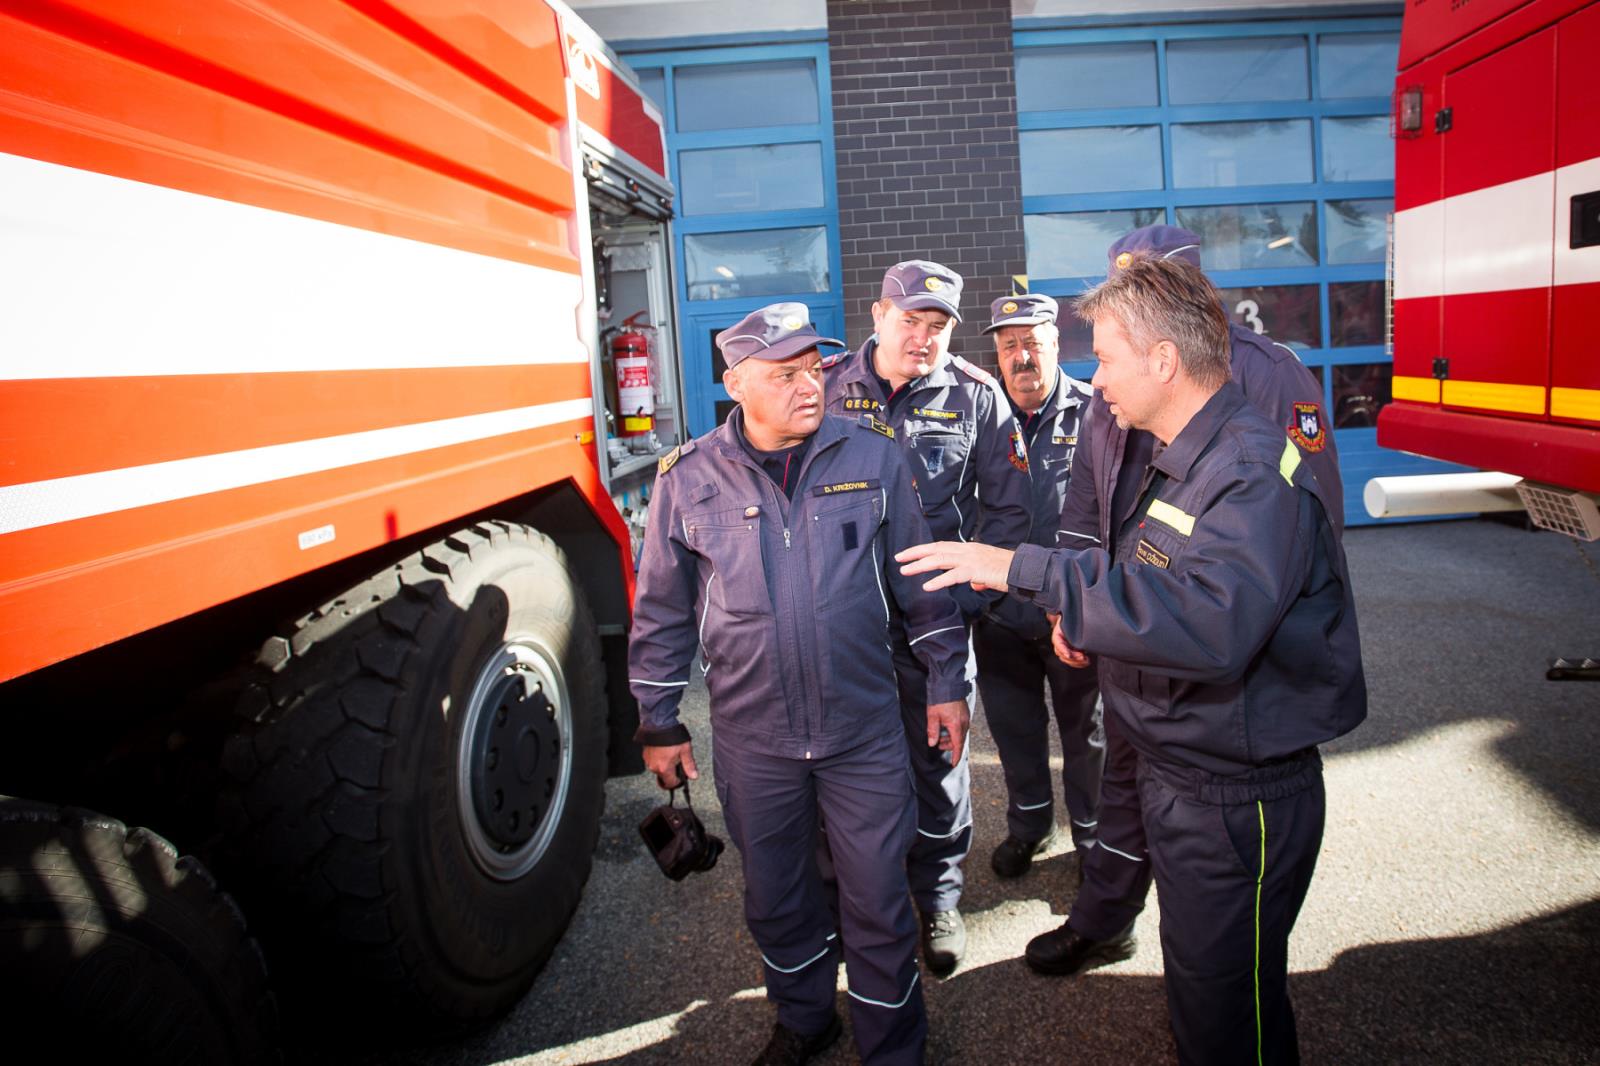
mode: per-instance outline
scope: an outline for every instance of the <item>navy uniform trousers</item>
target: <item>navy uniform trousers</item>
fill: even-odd
[[[916,961],[917,925],[911,909],[905,866],[889,857],[904,855],[915,833],[916,814],[903,734],[893,731],[837,755],[811,760],[776,757],[718,736],[714,753],[715,784],[730,837],[740,852],[745,882],[745,916],[763,959],[768,996],[776,1005],[780,1023],[808,1036],[825,1028],[833,1016],[840,943],[815,857],[819,815],[827,824],[832,863],[839,874],[838,906],[854,1039],[863,1064],[921,1064],[928,1025]]]
[[[1242,777],[1224,777],[1141,760],[1138,781],[1162,910],[1161,929],[1165,989],[1180,1062],[1187,1066],[1244,1063],[1284,1066],[1300,1062],[1287,978],[1287,941],[1310,886],[1323,833],[1326,802],[1319,755],[1314,748],[1291,760],[1255,769]]]
[[[1076,669],[1063,664],[1054,653],[1049,636],[1032,640],[987,617],[975,624],[973,640],[980,668],[977,681],[986,720],[999,754],[1008,794],[1007,827],[1010,835],[1029,844],[1045,839],[1054,824],[1054,790],[1049,767],[1049,721],[1053,713],[1061,741],[1063,797],[1071,824],[1071,835],[1081,859],[1096,845],[1100,789],[1105,746],[1096,673],[1092,668]]]
[[[949,753],[927,743],[927,672],[903,638],[895,640],[894,662],[906,742],[916,786],[918,814],[915,835],[907,856],[909,883],[918,909],[925,913],[957,909],[964,885],[962,863],[971,848],[972,822],[969,745],[964,746],[960,762],[952,764]],[[966,675],[970,682],[976,671],[975,660],[969,645]],[[830,846],[833,841],[834,826],[831,819],[827,821]],[[967,699],[970,714],[972,698]]]

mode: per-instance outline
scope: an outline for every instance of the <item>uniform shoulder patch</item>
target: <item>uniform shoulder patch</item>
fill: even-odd
[[[688,454],[694,450],[695,443],[691,441],[674,448],[668,453],[660,458],[658,462],[658,474],[666,474],[678,461],[684,455]]]
[[[1301,449],[1311,454],[1319,453],[1325,449],[1327,442],[1327,435],[1320,403],[1313,401],[1293,402],[1293,420],[1287,428],[1288,435]]]
[[[821,362],[821,368],[825,370],[833,368],[846,360],[853,353],[848,349],[838,351],[824,357]]]
[[[984,369],[969,362],[960,356],[951,356],[951,363],[975,380],[989,386],[998,386],[998,381],[994,376]]]
[[[895,438],[895,429],[870,414],[863,414],[861,418],[860,425],[875,432],[887,437],[891,440]]]
[[[1029,469],[1027,450],[1020,431],[1013,431],[1010,435],[1010,446],[1008,458],[1012,465],[1020,471],[1027,473]]]

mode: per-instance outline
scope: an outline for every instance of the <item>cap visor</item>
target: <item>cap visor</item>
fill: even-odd
[[[1016,317],[994,322],[982,328],[981,333],[988,334],[1005,327],[1012,326],[1029,326],[1056,321],[1053,317],[1046,315]]]
[[[927,309],[938,310],[951,316],[958,322],[963,321],[961,314],[954,305],[932,293],[916,293],[908,296],[890,296],[890,301],[902,310],[918,310]]]
[[[841,341],[812,334],[796,334],[785,338],[767,348],[747,357],[768,361],[782,361],[798,355],[810,349],[825,345],[831,345],[841,348],[848,347]]]

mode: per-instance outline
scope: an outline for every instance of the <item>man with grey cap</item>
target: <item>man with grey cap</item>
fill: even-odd
[[[1104,743],[1098,687],[1093,674],[1069,667],[1054,655],[1046,613],[1036,605],[1006,594],[973,627],[981,703],[999,754],[1007,791],[1007,836],[993,851],[990,864],[1000,878],[1017,878],[1029,871],[1035,855],[1055,840],[1054,791],[1050,766],[1049,722],[1053,713],[1061,742],[1063,797],[1079,867],[1095,842]],[[1059,546],[1059,522],[1082,418],[1093,392],[1090,386],[1059,371],[1058,302],[1045,294],[1027,294],[997,298],[991,305],[991,323],[982,331],[993,336],[1002,379],[1026,445],[1033,500],[1031,543],[1050,548]]]
[[[730,836],[742,855],[747,924],[763,958],[768,996],[777,1006],[777,1026],[756,1064],[801,1063],[829,1046],[842,1030],[834,1005],[840,947],[846,963],[854,1042],[864,1063],[921,1063],[927,1025],[916,960],[917,933],[903,860],[917,829],[890,644],[892,625],[913,644],[928,679],[925,732],[960,760],[964,743],[966,632],[952,598],[923,590],[889,563],[895,552],[928,537],[909,473],[892,439],[870,426],[824,416],[819,345],[841,343],[816,335],[804,303],[779,303],[760,309],[716,337],[728,369],[723,382],[738,404],[724,425],[661,459],[639,570],[629,657],[631,691],[639,702],[644,763],[666,789],[699,776],[690,736],[677,714],[698,645],[710,698],[717,792]],[[840,896],[837,932],[814,856],[819,819],[826,818]]]
[[[828,413],[850,417],[892,436],[908,463],[921,510],[935,537],[1014,547],[1027,538],[1030,525],[1030,491],[1025,447],[1001,385],[987,372],[949,353],[950,338],[960,318],[961,276],[938,263],[914,259],[894,265],[884,276],[879,300],[871,306],[876,333],[855,353],[829,361],[826,385]],[[970,767],[958,750],[944,750],[928,743],[932,732],[923,719],[930,679],[916,653],[915,634],[896,624],[894,658],[918,798],[917,836],[907,860],[912,894],[921,915],[923,957],[936,975],[949,975],[965,953],[966,933],[958,907],[963,885],[962,863],[971,847]],[[966,625],[976,620],[999,595],[952,589]],[[828,822],[826,844],[831,844],[834,827]]]
[[[1134,952],[1133,924],[1143,909],[1153,876],[1137,790],[1137,757],[1112,716],[1108,717],[1098,845],[1082,868],[1083,880],[1064,925],[1035,939],[1025,952],[1029,965],[1042,973],[1071,974],[1092,964],[1120,959]],[[1343,496],[1336,449],[1322,414],[1322,386],[1291,349],[1230,323],[1230,373],[1248,402],[1286,432],[1327,501],[1327,518],[1336,535],[1343,533]],[[1151,433],[1119,423],[1097,391],[1086,418],[1060,523],[1064,547],[1103,547],[1114,554],[1118,534],[1134,511],[1153,454],[1154,438]],[[1186,229],[1161,224],[1138,228],[1114,242],[1108,250],[1108,274],[1113,275],[1144,257],[1181,260],[1199,268],[1201,255],[1200,237]],[[1076,657],[1077,666],[1089,667],[1088,657]]]

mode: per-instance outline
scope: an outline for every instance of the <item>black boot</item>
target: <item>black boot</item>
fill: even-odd
[[[1132,924],[1128,928],[1106,940],[1092,940],[1081,935],[1064,923],[1059,928],[1035,937],[1027,945],[1025,956],[1027,964],[1036,972],[1051,975],[1063,975],[1072,974],[1089,967],[1123,960],[1132,956],[1137,948]]]
[[[800,1034],[786,1027],[781,1023],[777,1023],[768,1044],[754,1060],[753,1066],[800,1066],[832,1045],[842,1033],[842,1025],[836,1013],[821,1032],[808,1036]]]

